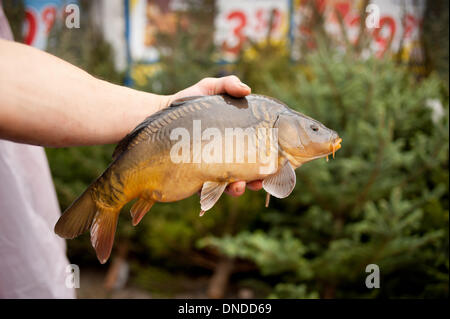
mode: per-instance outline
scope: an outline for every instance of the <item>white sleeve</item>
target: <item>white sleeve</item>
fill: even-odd
[[[65,283],[67,274],[66,269],[69,263],[66,256],[65,241],[54,233],[53,228],[60,215],[59,208],[44,149],[40,147],[21,144],[0,140],[0,298],[75,298],[75,289],[67,288]]]

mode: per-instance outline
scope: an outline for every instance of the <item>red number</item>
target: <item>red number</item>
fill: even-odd
[[[403,22],[404,26],[404,37],[405,39],[410,37],[415,28],[417,27],[418,23],[417,19],[413,15],[407,14],[405,17]]]
[[[282,20],[282,16],[280,12],[277,8],[269,9],[266,10],[261,8],[256,11],[255,16],[257,23],[254,28],[255,34],[261,34],[264,36],[266,36],[271,17],[272,21],[271,32],[277,31],[281,25]],[[273,13],[273,18],[272,16]]]
[[[36,27],[37,23],[36,20],[37,20],[35,15],[33,11],[29,10],[25,10],[25,17],[27,28],[25,32],[26,32],[24,36],[24,43],[30,46],[33,42],[36,34]]]
[[[346,2],[339,2],[334,5],[335,14],[340,14],[340,15],[343,20],[345,20],[346,17],[350,10],[350,3]]]
[[[387,49],[389,45],[394,37],[396,30],[396,25],[395,20],[391,17],[389,17],[385,16],[387,17],[382,17],[380,20],[380,27],[375,29],[373,33],[374,40],[380,45],[382,49],[376,54],[379,57],[381,57]],[[389,28],[388,36],[387,37],[383,37],[381,33],[385,26]]]
[[[272,10],[273,16],[272,29],[271,31],[273,32],[277,30],[281,25],[281,21],[282,19],[280,11],[276,8]]]
[[[42,12],[42,18],[45,24],[46,28],[46,30],[45,28],[47,34],[49,33],[55,21],[56,13],[56,7],[52,6],[47,6]]]
[[[230,21],[233,20],[237,20],[238,24],[236,26],[233,31],[233,34],[235,38],[236,44],[232,44],[231,47],[227,42],[227,40],[224,44],[224,49],[229,52],[237,54],[240,50],[246,38],[245,34],[243,34],[243,30],[247,23],[247,21],[246,17],[244,13],[240,11],[233,11],[225,18]]]
[[[264,18],[264,10],[260,8],[260,9],[257,10],[255,14],[257,22],[256,26],[255,27],[255,32],[257,33],[262,32],[265,30],[266,26],[266,22]]]

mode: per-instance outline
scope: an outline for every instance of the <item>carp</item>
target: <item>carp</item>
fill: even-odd
[[[72,239],[89,230],[92,244],[101,263],[105,263],[111,254],[119,214],[123,206],[133,199],[137,199],[130,209],[132,223],[135,227],[156,202],[175,202],[191,196],[200,190],[200,216],[214,206],[230,182],[261,180],[266,194],[285,199],[292,191],[296,182],[295,169],[312,160],[333,155],[341,146],[342,140],[337,133],[315,120],[291,109],[282,102],[267,96],[252,94],[242,98],[235,98],[227,95],[195,96],[177,100],[168,107],[148,117],[123,139],[117,146],[113,154],[113,161],[99,178],[92,183],[66,210],[55,225],[55,233],[64,238]]]

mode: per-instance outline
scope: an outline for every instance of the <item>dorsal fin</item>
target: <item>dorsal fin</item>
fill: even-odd
[[[185,97],[178,99],[177,99],[171,103],[169,107],[178,106],[179,106],[189,101],[190,101],[206,96],[188,96],[190,97]]]
[[[166,108],[155,113],[148,117],[142,122],[138,125],[118,143],[112,154],[112,158],[115,159],[121,154],[128,149],[128,147],[133,140],[138,136],[140,132],[153,122],[155,120],[168,113],[172,111],[174,107],[179,107],[186,103],[186,102],[194,100],[205,96],[192,96],[190,97],[185,97],[174,101]]]
[[[113,152],[112,157],[114,160],[128,148],[128,146],[140,132],[142,130],[146,127],[148,123],[147,120],[150,118],[147,118],[142,122],[132,131],[123,138],[117,145]]]

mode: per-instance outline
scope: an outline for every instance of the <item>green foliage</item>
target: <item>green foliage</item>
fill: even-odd
[[[388,60],[358,59],[350,52],[344,54],[321,48],[302,57],[302,63],[293,63],[287,54],[270,45],[253,47],[256,53],[250,56],[243,54],[236,65],[220,66],[212,62],[213,48],[211,31],[193,23],[186,31],[161,40],[165,47],[160,70],[143,89],[159,93],[170,94],[189,86],[204,77],[236,72],[257,93],[276,97],[295,109],[315,118],[338,132],[343,139],[342,149],[337,152],[335,161],[316,160],[297,169],[297,186],[289,198],[282,200],[272,199],[270,207],[264,208],[264,194],[248,192],[240,198],[222,197],[217,205],[200,219],[197,195],[177,203],[155,205],[138,227],[132,229],[126,206],[120,216],[118,241],[130,242],[133,281],[150,290],[159,290],[168,285],[173,288],[172,295],[182,289],[182,277],[172,274],[183,272],[190,275],[209,274],[224,255],[238,262],[251,263],[258,271],[240,274],[240,281],[254,287],[263,287],[269,298],[365,297],[448,297],[449,246],[448,219],[448,142],[448,85],[433,74],[419,81],[408,70]],[[46,149],[62,209],[66,208],[103,170],[111,160],[112,146],[60,149]],[[120,83],[123,77],[113,70],[111,50],[90,27],[77,32],[61,30],[54,34],[56,41],[50,43],[50,51],[100,77]],[[98,265],[87,236],[69,242],[69,257],[79,263]],[[381,273],[381,289],[368,290],[365,286],[365,267],[372,263],[379,265]],[[444,116],[435,122],[427,105],[430,99],[437,99],[444,107]],[[200,8],[192,14],[203,16]],[[205,18],[203,23],[211,25],[211,21]]]
[[[257,231],[251,233],[244,231],[232,237],[228,235],[220,238],[210,237],[206,237],[198,242],[198,247],[201,248],[212,245],[220,247],[222,253],[234,258],[239,258],[250,259],[254,261],[261,271],[262,275],[268,275],[289,272],[298,272],[298,277],[306,279],[310,277],[312,272],[303,256],[306,250],[300,240],[296,238],[287,230],[281,234],[274,234]]]
[[[281,283],[276,285],[274,292],[269,295],[269,298],[276,299],[288,298],[291,299],[316,299],[320,296],[315,292],[307,292],[307,286],[303,284],[301,285],[297,285],[286,283]]]
[[[422,37],[426,55],[426,64],[429,70],[435,70],[445,82],[448,90],[449,70],[449,41],[442,41],[442,39],[449,39],[449,1],[427,1],[423,24],[423,33]]]
[[[419,82],[404,68],[386,60],[355,61],[347,56],[320,48],[318,53],[308,55],[305,65],[284,69],[285,79],[277,73],[265,72],[264,64],[260,64],[257,72],[260,76],[256,85],[248,81],[255,91],[277,97],[299,111],[318,119],[338,132],[343,139],[342,148],[331,162],[316,160],[297,169],[297,186],[289,198],[275,202],[276,209],[261,213],[262,228],[268,233],[246,231],[233,237],[211,238],[202,242],[217,248],[227,255],[248,258],[256,263],[263,275],[279,273],[281,281],[275,287],[275,295],[294,298],[308,292],[319,292],[321,297],[370,297],[379,296],[415,297],[448,296],[448,107],[439,121],[433,122],[430,109],[426,107],[428,99],[438,99],[444,106],[448,104],[448,95],[439,79],[433,75]],[[364,287],[365,267],[372,263],[379,264],[382,278],[381,288],[372,292]],[[293,249],[289,254],[284,250],[286,237],[279,235],[277,240],[272,234],[289,234]],[[249,74],[257,74],[250,66],[258,61],[241,61],[247,68]],[[272,252],[272,258],[264,258],[268,250]],[[278,259],[278,253],[285,259]]]

